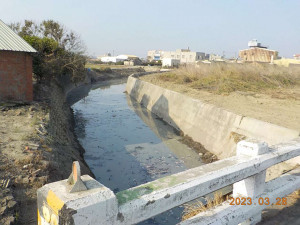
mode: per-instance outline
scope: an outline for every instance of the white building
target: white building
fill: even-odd
[[[148,61],[158,60],[162,60],[165,58],[175,59],[180,61],[180,64],[189,64],[197,62],[195,61],[204,60],[205,58],[205,53],[201,52],[193,52],[188,49],[178,49],[175,51],[168,51],[156,50],[152,50],[148,51],[147,57]]]
[[[111,63],[109,62],[116,63],[121,61],[125,61],[121,59],[116,58],[118,57],[107,56],[103,56],[105,57],[101,57],[100,60],[105,63]]]
[[[295,60],[300,60],[300,54],[294,54],[293,56]]]
[[[100,58],[101,61],[105,63],[110,63],[108,62],[116,63],[122,61],[129,60],[138,59],[138,57],[133,55],[119,55],[117,56],[104,56]]]
[[[167,58],[163,58],[162,61],[162,66],[165,67],[174,67],[179,66],[180,62],[181,61],[177,59]]]

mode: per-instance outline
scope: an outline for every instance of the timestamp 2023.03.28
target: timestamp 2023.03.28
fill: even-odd
[[[266,198],[261,197],[257,199],[254,199],[250,197],[231,197],[229,200],[230,203],[228,204],[233,205],[287,205],[287,198],[285,197],[279,198],[281,197],[277,197],[275,202],[272,201],[271,202],[269,197],[264,197]]]

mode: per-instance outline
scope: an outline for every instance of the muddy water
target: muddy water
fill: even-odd
[[[180,137],[174,129],[162,121],[149,111],[142,107],[124,93],[126,83],[122,83],[99,85],[91,90],[87,96],[76,103],[71,107],[74,109],[76,124],[76,131],[79,141],[85,149],[85,159],[91,169],[99,182],[112,189],[115,193],[156,179],[165,176],[189,169],[203,164],[198,154],[193,150],[180,142]],[[175,224],[180,221],[180,217],[183,209],[179,207],[161,215],[144,222],[140,224]]]

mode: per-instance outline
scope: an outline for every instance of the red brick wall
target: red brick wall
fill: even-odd
[[[32,73],[32,57],[27,53],[22,52],[4,51],[0,51],[0,101],[22,101],[29,102],[33,100],[33,94]]]

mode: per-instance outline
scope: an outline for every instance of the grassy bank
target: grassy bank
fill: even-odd
[[[268,90],[283,88],[289,88],[297,86],[300,86],[300,68],[290,68],[268,65],[263,65],[259,64],[255,65],[251,64],[203,64],[197,67],[193,66],[183,67],[170,72],[157,75],[155,78],[163,82],[171,82],[177,84],[183,84],[195,89],[199,89],[218,94],[226,94],[236,91],[250,91],[259,93]]]
[[[202,64],[197,67],[184,67],[170,71],[166,73],[153,74],[141,77],[139,79],[146,81],[167,89],[178,92],[193,98],[201,100],[202,102],[212,104],[238,114],[258,119],[292,129],[300,130],[300,68],[291,68],[268,65],[234,64],[212,64],[210,65]]]

